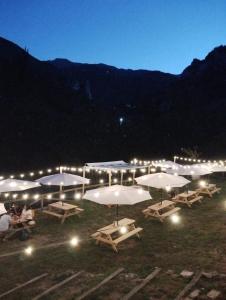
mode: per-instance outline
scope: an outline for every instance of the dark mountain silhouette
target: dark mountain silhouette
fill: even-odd
[[[44,62],[33,57],[25,50],[0,37],[0,101],[1,105],[0,116],[1,144],[0,151],[2,169],[23,169],[42,167],[64,163],[73,163],[91,161],[118,159],[128,159],[134,156],[143,157],[165,157],[180,152],[182,148],[189,148],[196,147],[202,156],[213,157],[225,157],[224,150],[226,142],[226,46],[221,46],[216,48],[208,54],[204,60],[195,59],[179,76],[156,71],[136,70],[125,70],[102,64],[88,64],[74,63],[64,59],[56,59],[52,61]]]

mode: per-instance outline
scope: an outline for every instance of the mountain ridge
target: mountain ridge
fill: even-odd
[[[2,168],[9,169],[24,169],[24,165],[28,167],[43,167],[56,164],[121,159],[129,159],[134,156],[150,158],[169,157],[175,153],[179,154],[184,148],[195,148],[206,157],[217,157],[223,155],[226,144],[226,46],[215,47],[203,60],[195,60],[179,75],[170,74],[158,71],[121,69],[103,64],[90,64],[74,63],[67,60],[41,61],[30,55],[28,51],[7,40],[0,38],[0,118],[1,142],[0,155],[5,158],[2,162]]]

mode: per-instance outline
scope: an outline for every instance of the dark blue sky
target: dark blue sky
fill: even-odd
[[[124,68],[159,70],[174,73],[180,73],[195,58],[204,58],[206,54],[216,46],[226,43],[226,0],[220,0],[154,0],[47,0],[0,0],[0,35],[17,43],[22,47],[27,46],[31,54],[40,59],[52,59],[58,57],[63,57],[77,62],[100,63],[100,62]]]

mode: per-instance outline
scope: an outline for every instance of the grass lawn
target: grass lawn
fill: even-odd
[[[153,271],[153,267],[159,267],[163,269],[156,278],[134,297],[134,299],[163,299],[168,300],[173,299],[186,284],[188,280],[178,275],[184,269],[194,271],[198,270],[213,271],[226,274],[226,178],[221,175],[211,175],[210,182],[215,183],[222,188],[221,194],[214,194],[212,199],[205,197],[201,204],[197,203],[190,208],[182,206],[180,212],[181,220],[180,224],[174,224],[168,219],[163,224],[153,219],[145,219],[141,211],[149,205],[159,201],[160,193],[151,188],[152,200],[133,206],[123,206],[119,208],[120,217],[134,218],[138,226],[143,227],[142,240],[132,238],[119,245],[119,253],[117,254],[109,247],[95,245],[94,241],[90,239],[90,235],[97,229],[111,223],[115,217],[115,209],[102,206],[83,200],[78,204],[85,210],[81,218],[75,216],[68,218],[63,225],[59,224],[59,219],[45,215],[40,212],[37,213],[37,225],[34,230],[32,237],[29,241],[22,242],[15,239],[0,244],[0,255],[22,249],[29,245],[36,247],[69,239],[74,235],[78,235],[81,240],[79,247],[75,249],[66,244],[58,247],[36,250],[31,257],[26,257],[22,254],[0,258],[0,293],[45,272],[50,273],[47,278],[25,288],[23,293],[18,291],[5,299],[30,299],[46,288],[69,276],[70,271],[85,271],[81,278],[73,280],[62,288],[42,299],[74,299],[84,291],[93,286],[119,267],[124,267],[125,271],[87,299],[119,299],[125,294],[143,278]],[[216,279],[201,279],[197,286],[203,290],[199,299],[207,299],[205,295],[212,287],[221,290],[221,296],[217,299],[226,299],[226,278],[221,279],[217,277]],[[168,271],[173,269],[173,273]]]

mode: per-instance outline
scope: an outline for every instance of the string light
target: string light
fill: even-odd
[[[64,200],[66,196],[64,195],[66,194],[61,194],[60,197],[61,200]]]
[[[75,197],[74,195],[75,199],[81,199],[81,193],[75,193]]]

